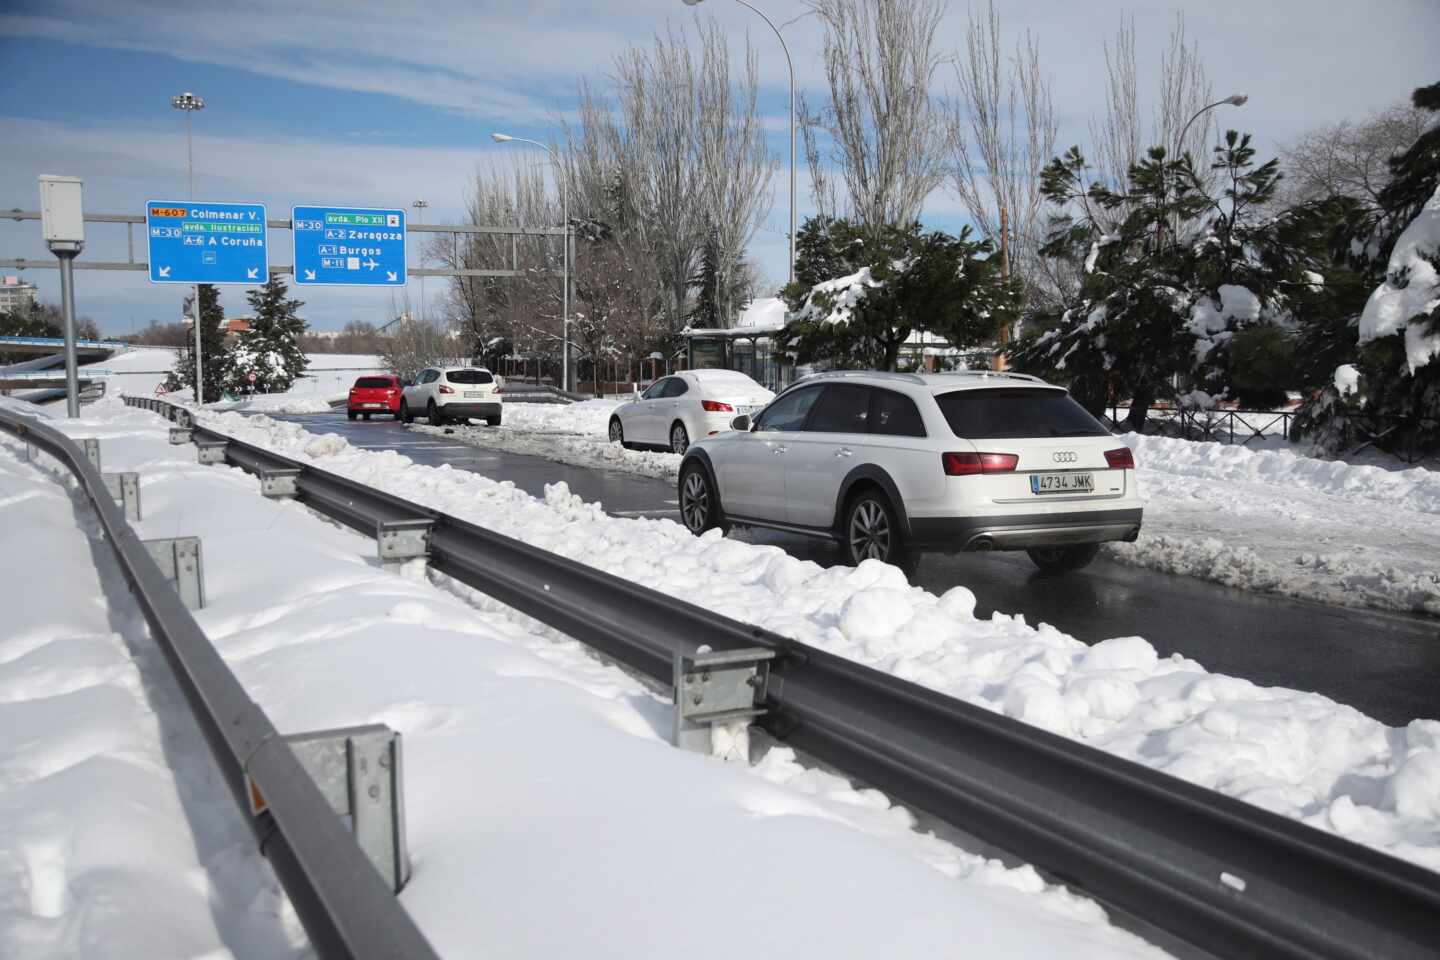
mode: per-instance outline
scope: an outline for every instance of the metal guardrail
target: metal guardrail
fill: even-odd
[[[74,441],[36,419],[0,409],[0,428],[51,455],[74,474],[93,506],[133,594],[169,664],[241,814],[248,821],[319,956],[363,960],[437,957],[263,710],[253,702],[193,618],[111,496],[101,475]],[[269,809],[252,818],[246,773],[262,790]]]
[[[659,684],[671,685],[676,652],[691,653],[702,643],[719,652],[763,647],[774,652],[761,726],[774,738],[1041,868],[1059,880],[1192,946],[1219,957],[1314,958],[1434,958],[1440,939],[1440,876],[1416,865],[759,628],[745,624],[418,504],[198,426],[195,435],[226,443],[227,459],[249,471],[293,469],[300,502],[367,535],[376,536],[377,521],[429,520],[431,566],[579,640]],[[126,398],[133,405],[164,412],[170,405],[152,398]]]

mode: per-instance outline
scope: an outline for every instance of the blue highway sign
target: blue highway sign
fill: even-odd
[[[269,280],[266,211],[264,204],[199,201],[149,201],[146,206],[146,226],[150,274],[151,283],[264,284]]]
[[[403,286],[406,282],[406,223],[404,210],[337,207],[297,206],[292,209],[295,284],[303,285]]]

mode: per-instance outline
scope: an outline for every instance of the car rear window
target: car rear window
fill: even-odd
[[[390,388],[394,386],[394,379],[387,377],[360,377],[355,383],[355,388]]]
[[[1057,389],[1031,388],[1004,388],[963,390],[937,395],[936,401],[954,434],[963,439],[1007,439],[1094,436],[1106,436],[1110,432],[1065,392]]]
[[[451,370],[445,375],[448,382],[460,384],[489,384],[493,382],[493,377],[490,372],[476,369]]]

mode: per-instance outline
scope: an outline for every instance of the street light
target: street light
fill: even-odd
[[[205,108],[205,101],[188,90],[170,99],[172,107],[184,112],[186,124],[188,200],[193,201],[193,151],[191,114]],[[197,406],[203,405],[203,390],[201,344],[201,321],[200,288],[197,283],[193,289],[193,305],[195,336],[195,397]]]
[[[1191,124],[1203,114],[1221,105],[1243,106],[1248,100],[1248,94],[1238,93],[1203,107],[1194,114],[1182,128],[1176,144],[1176,153],[1177,159],[1181,152],[1185,136]]]
[[[421,265],[420,285],[421,291],[421,316],[422,322],[426,320],[425,276],[424,272],[425,264],[425,246],[422,238],[420,255]],[[416,209],[419,224],[423,226],[424,222],[424,210],[430,206],[429,202],[423,199],[416,199],[411,206]]]
[[[790,168],[789,189],[789,282],[793,283],[795,278],[796,246],[796,134],[795,111],[795,73],[792,58],[779,28],[760,10],[744,0],[735,0],[762,18],[777,36],[787,61],[789,72]],[[704,0],[682,0],[687,6],[697,6]]]
[[[568,193],[566,187],[566,177],[555,151],[548,146],[538,141],[492,132],[491,137],[497,143],[517,142],[530,144],[541,148],[549,154],[554,165],[562,197],[562,216],[564,224],[564,236],[562,260],[562,382],[565,390],[571,390],[570,371],[569,305],[570,282],[569,275],[570,251],[570,229],[568,211]]]

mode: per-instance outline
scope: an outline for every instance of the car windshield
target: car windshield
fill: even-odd
[[[937,395],[936,402],[954,434],[959,438],[975,440],[992,439],[1026,439],[1060,437],[1105,436],[1110,432],[1063,390],[1042,388],[1004,388],[963,390]]]
[[[356,379],[355,388],[390,388],[394,386],[394,382],[391,378],[383,377],[363,377]]]
[[[474,369],[451,370],[446,374],[446,378],[450,383],[465,384],[488,384],[493,382],[493,376],[489,371]]]

